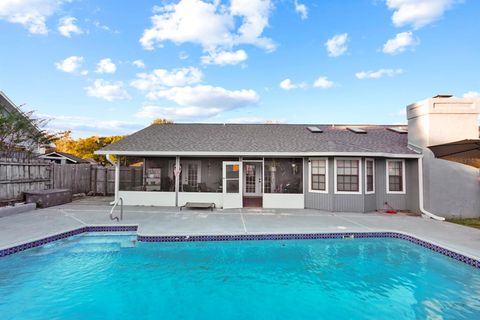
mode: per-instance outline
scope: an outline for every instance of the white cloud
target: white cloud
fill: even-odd
[[[361,71],[356,73],[355,76],[359,79],[377,79],[381,78],[385,76],[392,77],[403,73],[403,69],[378,69],[380,70],[372,71]]]
[[[454,0],[386,0],[386,4],[389,9],[394,11],[392,17],[392,21],[395,26],[400,27],[407,25],[411,25],[413,28],[418,29],[442,17],[445,11],[451,8],[453,4],[460,1]]]
[[[344,33],[342,34],[338,34],[327,40],[325,44],[326,48],[327,48],[328,54],[330,57],[337,57],[343,55],[347,50],[348,33]]]
[[[139,60],[135,60],[131,63],[135,66],[139,68],[144,69],[146,67],[144,62],[142,60],[138,59]]]
[[[69,73],[73,73],[80,69],[81,66],[84,60],[84,58],[80,56],[70,56],[62,61],[55,63],[56,68],[61,71]]]
[[[334,83],[326,77],[325,76],[321,76],[314,82],[313,86],[317,88],[326,89],[333,87]]]
[[[149,91],[148,95],[155,95],[155,92],[165,89],[167,87],[172,87],[189,85],[201,82],[203,75],[202,71],[194,67],[190,67],[186,68],[181,68],[169,70],[163,69],[156,69],[149,73],[138,73],[136,79],[130,82],[130,85],[135,88],[142,91]]]
[[[200,118],[204,118],[214,116],[222,112],[223,110],[219,108],[211,108],[189,107],[165,107],[157,106],[151,105],[153,106],[144,106],[140,111],[135,114],[136,117],[141,118],[153,119],[160,118],[177,119]]]
[[[140,40],[141,45],[146,49],[153,50],[155,45],[161,46],[164,41],[171,41],[178,44],[188,42],[200,44],[204,50],[214,50],[219,47],[229,49],[236,45],[245,44],[250,44],[258,46],[270,51],[275,50],[275,45],[271,39],[261,36],[267,26],[272,7],[270,0],[232,0],[228,6],[216,1],[210,2],[199,0],[181,0],[176,4],[168,4],[160,7],[155,6],[153,10],[155,14],[151,17],[152,27],[145,30]]]
[[[60,115],[51,115],[41,114],[40,117],[50,120],[46,126],[46,129],[50,131],[64,131],[71,130],[76,138],[94,135],[120,135],[129,134],[144,127],[144,124],[126,121],[114,120],[100,120],[95,117],[74,116]]]
[[[418,40],[414,40],[412,32],[401,32],[396,35],[393,39],[389,39],[384,45],[382,51],[387,54],[391,54],[393,55],[401,53],[405,51],[408,47],[412,47],[418,44]]]
[[[262,117],[252,116],[246,116],[248,117],[243,117],[233,118],[226,120],[226,123],[243,124],[278,124],[284,123],[288,122],[284,119],[277,120],[267,119]]]
[[[117,30],[115,30],[106,25],[102,24],[98,21],[94,21],[92,22],[95,27],[102,30],[113,33],[113,34],[117,34],[120,32]],[[91,20],[85,19],[89,21]]]
[[[100,79],[96,79],[92,86],[86,87],[87,95],[93,97],[101,98],[110,102],[117,100],[127,100],[131,99],[131,98],[123,87],[123,82],[119,81],[115,82],[111,82]]]
[[[115,73],[116,69],[116,65],[114,64],[110,58],[107,58],[103,59],[98,62],[96,72],[99,73]]]
[[[195,86],[175,87],[165,90],[163,90],[152,93],[152,98],[163,98],[174,102],[183,107],[197,107],[210,110],[220,110],[222,111],[240,108],[256,104],[259,99],[258,94],[253,90],[244,89],[240,90],[228,90],[221,87],[216,87],[208,85],[199,85]]]
[[[65,16],[60,19],[58,30],[60,34],[66,37],[71,37],[72,34],[82,34],[83,32],[75,23],[77,19],[74,17],[69,16]]]
[[[289,90],[301,88],[305,88],[306,86],[306,84],[302,82],[303,83],[296,84],[291,81],[291,79],[287,78],[280,82],[279,86],[284,90]]]
[[[232,91],[223,88],[204,85],[199,85],[192,87],[177,87],[162,91],[157,93],[157,97],[166,99],[177,103],[180,107],[164,107],[152,105],[144,106],[136,115],[137,117],[150,119],[161,118],[181,119],[202,118],[212,117],[226,111],[256,105],[259,99],[257,93],[253,90],[236,90]]]
[[[476,99],[480,99],[480,92],[473,91],[469,91],[467,92],[462,96],[465,98]]]
[[[161,91],[155,93],[156,98],[162,98],[174,102],[179,106],[175,107],[166,107],[151,105],[143,107],[136,115],[137,117],[153,119],[157,117],[178,119],[179,118],[205,118],[215,116],[223,112],[244,107],[256,105],[259,99],[257,93],[253,90],[228,90],[221,87],[217,87],[205,85],[198,85],[196,86],[176,87]]]
[[[202,64],[212,64],[224,66],[225,65],[235,65],[248,59],[248,54],[243,50],[242,49],[235,51],[211,51],[206,55],[201,57]]]
[[[300,14],[302,20],[304,20],[308,18],[308,9],[305,4],[301,4],[296,0],[294,1],[295,11],[299,14]]]
[[[48,30],[46,23],[47,18],[54,14],[59,8],[62,3],[62,0],[0,0],[0,19],[13,23],[17,23],[23,25],[31,34],[47,34]]]

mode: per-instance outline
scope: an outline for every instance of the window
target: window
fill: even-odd
[[[387,160],[387,193],[405,193],[405,165],[404,160]]]
[[[360,174],[360,158],[351,159],[353,158],[344,158],[342,159],[335,159],[335,167],[336,177],[335,185],[337,193],[361,193]]]
[[[375,191],[375,163],[373,159],[366,159],[365,162],[365,193],[368,194],[374,193]]]
[[[309,165],[310,171],[309,169],[310,175],[310,182],[309,184],[310,188],[309,192],[319,192],[328,193],[328,182],[327,178],[328,164],[328,159],[310,159]]]
[[[299,194],[303,193],[303,158],[278,158],[274,159],[265,158],[264,163],[264,193],[282,193]]]

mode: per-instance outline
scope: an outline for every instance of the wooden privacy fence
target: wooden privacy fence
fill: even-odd
[[[58,189],[70,189],[73,194],[80,193],[100,195],[114,195],[115,172],[115,168],[88,164],[55,164],[41,160],[35,159],[0,158],[0,201],[5,202],[18,200],[22,200],[23,196],[23,192],[33,190]],[[143,185],[143,168],[139,167],[120,167],[120,190],[136,190]]]
[[[16,200],[22,197],[24,191],[39,190],[49,189],[51,185],[51,164],[44,161],[36,160],[25,158],[0,158],[0,201]]]

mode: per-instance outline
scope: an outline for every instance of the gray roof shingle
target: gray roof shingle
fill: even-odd
[[[154,124],[102,149],[100,153],[131,152],[199,152],[249,152],[289,152],[293,153],[330,152],[384,153],[399,154],[416,154],[407,147],[408,134],[400,134],[386,129],[393,126],[368,125],[356,126],[344,125],[276,124]],[[366,129],[367,134],[357,134],[347,130],[347,126]],[[313,133],[308,130],[307,126],[316,126],[323,130],[323,133]]]

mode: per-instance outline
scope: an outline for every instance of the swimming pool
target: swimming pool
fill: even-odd
[[[250,241],[167,242],[159,243],[137,242],[135,235],[123,234],[119,235],[87,233],[75,236],[0,258],[0,319],[285,319],[321,318],[326,319],[480,319],[480,270],[402,240],[389,238]]]

